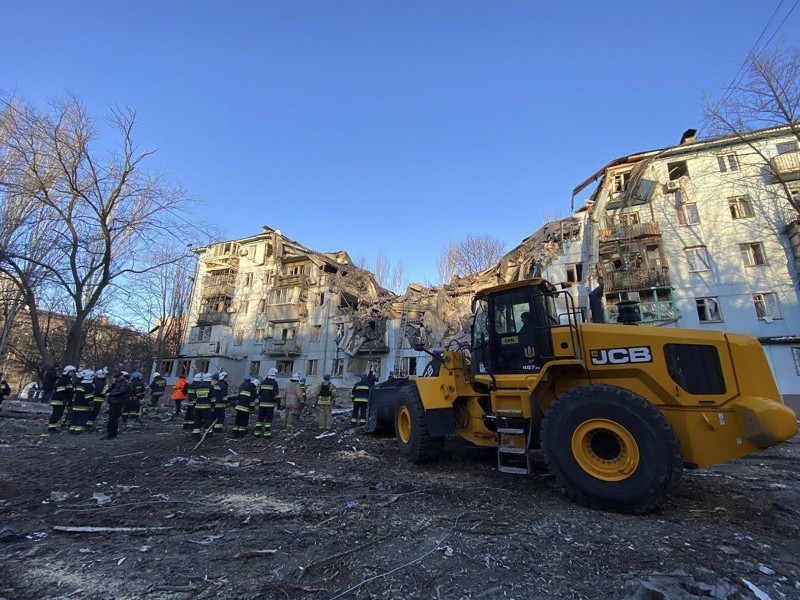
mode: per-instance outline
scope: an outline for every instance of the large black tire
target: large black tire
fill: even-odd
[[[624,388],[597,384],[576,387],[561,395],[548,409],[542,424],[542,449],[549,469],[570,498],[592,508],[639,514],[655,510],[679,481],[683,464],[680,443],[665,416],[652,404],[640,396]]]
[[[401,453],[415,464],[437,462],[443,447],[445,438],[436,436],[431,436],[428,430],[425,411],[416,385],[408,385],[401,389],[398,396],[395,417],[395,432]]]

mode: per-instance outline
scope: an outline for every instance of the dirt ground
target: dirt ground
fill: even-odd
[[[290,435],[277,424],[274,439],[212,437],[195,450],[178,423],[163,415],[146,417],[140,429],[124,431],[115,441],[102,441],[99,434],[43,436],[44,419],[1,418],[0,428],[0,599],[79,598],[83,599],[406,598],[564,598],[659,600],[663,598],[800,598],[800,439],[727,465],[686,472],[678,490],[660,512],[645,517],[586,510],[567,501],[546,471],[528,478],[495,472],[493,453],[452,439],[440,464],[420,468],[399,458],[392,438],[368,436],[347,428],[347,415],[336,415],[337,435],[317,440],[311,414],[305,416],[304,428]],[[76,526],[153,528],[145,531],[77,533],[57,529]]]

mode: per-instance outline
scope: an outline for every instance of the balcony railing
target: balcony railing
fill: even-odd
[[[230,322],[230,316],[227,312],[221,311],[215,311],[211,312],[200,312],[197,319],[197,325],[228,325]]]
[[[233,297],[235,290],[235,286],[231,283],[217,283],[204,285],[202,292],[202,297],[204,298],[225,296],[228,297]]]
[[[777,155],[770,160],[771,167],[775,174],[784,179],[791,180],[800,179],[800,151],[795,151]]]
[[[299,340],[291,339],[293,340],[267,340],[264,349],[262,350],[262,354],[278,356],[278,355],[289,356],[294,356],[302,354],[302,347]]]
[[[305,316],[305,303],[301,304],[283,304],[267,305],[266,310],[266,318],[272,322],[278,322],[297,321]]]
[[[613,240],[630,239],[647,236],[660,235],[660,228],[657,222],[645,222],[647,223],[627,224],[621,224],[608,228],[600,230],[599,238],[601,242]]]
[[[300,286],[306,288],[311,284],[311,278],[305,273],[300,274],[280,275],[279,274],[277,284],[279,287]]]
[[[613,272],[607,274],[605,282],[605,292],[629,291],[654,288],[670,287],[670,280],[667,268],[639,268]]]

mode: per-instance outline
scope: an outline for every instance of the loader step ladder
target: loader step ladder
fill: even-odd
[[[407,299],[403,305],[401,313],[401,321],[399,329],[396,334],[395,341],[395,351],[393,369],[393,373],[398,377],[412,375],[411,373],[402,374],[403,358],[403,351],[405,347],[407,327],[410,324],[422,325],[423,320],[419,318],[409,319],[409,312],[417,309],[409,305]]]
[[[525,428],[504,426],[498,423],[497,431],[498,441],[497,451],[498,465],[498,472],[527,475],[531,473],[531,459],[528,447],[528,436]]]

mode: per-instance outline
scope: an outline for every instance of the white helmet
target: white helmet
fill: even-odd
[[[203,379],[203,373],[199,372],[197,373],[195,373],[192,379],[193,382],[201,382]]]
[[[299,381],[300,377],[299,373],[295,372],[291,377],[290,379],[293,381]]]
[[[108,372],[107,368],[99,368],[95,373],[96,377],[100,378],[104,378],[106,377]]]
[[[84,382],[91,382],[95,376],[95,372],[90,369],[84,369],[81,374],[83,383]]]
[[[74,372],[78,369],[72,365],[68,365],[64,367],[62,374],[65,375],[69,374],[70,372]]]
[[[126,377],[130,374],[126,371],[123,370],[119,372],[119,374],[125,377]]]
[[[278,373],[278,372],[277,368],[273,368],[275,367],[269,369],[268,374],[269,377],[273,377],[277,375]]]
[[[202,375],[202,381],[205,382],[210,382],[212,379],[212,374],[209,372],[208,372]]]
[[[153,377],[159,377],[160,375],[160,373],[158,372],[154,372]]]
[[[220,371],[218,375],[218,378],[220,381],[225,379],[226,378],[228,374],[224,371]]]
[[[254,386],[258,387],[260,384],[260,380],[253,378],[252,380],[251,378],[251,382]]]

